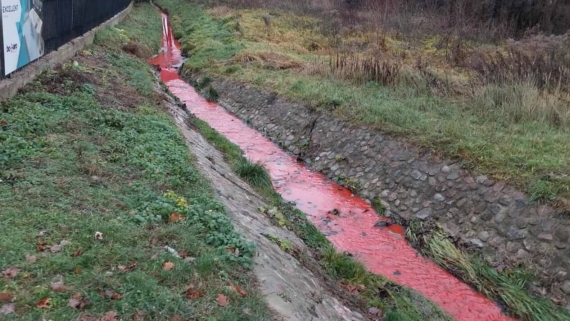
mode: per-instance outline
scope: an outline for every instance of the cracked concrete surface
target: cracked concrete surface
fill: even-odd
[[[356,321],[367,319],[361,313],[352,311],[327,290],[325,282],[309,270],[293,256],[285,252],[263,235],[270,235],[291,241],[297,249],[306,250],[306,246],[294,233],[272,225],[269,219],[257,210],[261,207],[267,207],[263,200],[250,186],[235,175],[221,153],[208,143],[202,136],[187,125],[188,114],[171,101],[166,104],[178,127],[184,136],[201,172],[212,184],[218,197],[226,207],[228,215],[232,218],[235,228],[248,239],[256,243],[257,254],[254,260],[254,273],[260,285],[260,289],[270,307],[283,320],[291,321],[330,320],[352,320]]]

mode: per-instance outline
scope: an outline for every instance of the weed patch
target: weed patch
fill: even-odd
[[[509,269],[499,272],[480,257],[468,254],[460,250],[448,236],[434,226],[427,226],[419,221],[411,221],[406,234],[409,241],[420,250],[423,254],[432,259],[438,264],[471,285],[480,292],[500,303],[511,315],[526,320],[549,321],[569,319],[570,315],[564,308],[554,306],[549,300],[529,295],[532,275],[522,267]]]

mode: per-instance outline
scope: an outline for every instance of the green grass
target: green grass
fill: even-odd
[[[550,300],[529,294],[531,291],[530,286],[534,275],[523,268],[508,269],[500,273],[477,255],[466,254],[456,247],[452,240],[439,229],[433,226],[425,227],[421,221],[412,221],[407,231],[407,239],[421,249],[423,254],[431,258],[439,265],[455,274],[480,292],[500,303],[513,316],[524,320],[545,321],[570,320],[570,313],[562,307],[555,306]]]
[[[268,189],[272,188],[271,178],[262,163],[253,163],[249,161],[240,161],[235,167],[235,171],[243,180],[247,182],[254,187],[260,189]]]
[[[0,202],[2,206],[0,213],[0,271],[16,268],[21,271],[14,277],[0,278],[0,292],[12,293],[16,313],[1,316],[3,320],[71,320],[84,313],[98,318],[109,311],[116,311],[121,319],[130,320],[136,313],[144,313],[148,319],[165,320],[177,316],[183,319],[222,320],[269,320],[271,315],[255,287],[250,274],[254,247],[235,231],[221,204],[215,200],[208,183],[195,168],[184,139],[166,113],[152,106],[153,93],[145,90],[152,88],[155,81],[145,65],[115,48],[99,67],[85,66],[79,74],[101,69],[112,70],[125,79],[124,88],[132,87],[143,93],[147,102],[137,108],[122,110],[101,106],[94,93],[100,88],[88,83],[81,83],[83,78],[65,80],[67,91],[60,93],[50,93],[40,80],[25,94],[21,94],[0,105]],[[148,25],[159,26],[160,16],[146,15],[153,9],[149,4],[135,7],[130,19],[118,27],[127,30],[143,30]],[[68,302],[76,292],[91,303],[82,311],[68,307]],[[194,259],[187,262],[165,251],[163,246],[168,246]],[[227,287],[229,281],[241,286],[249,295],[245,298]],[[184,292],[191,286],[205,296],[188,299]],[[216,301],[218,293],[229,297],[229,305],[221,308]],[[100,293],[110,289],[122,296],[117,299],[104,298]],[[60,279],[69,289],[57,291],[51,284]],[[36,303],[45,298],[51,299],[49,308],[37,308]],[[90,50],[97,53],[113,50],[100,44]],[[65,65],[63,70],[51,72],[41,77],[58,75],[73,66]],[[173,262],[174,268],[168,271],[163,269],[164,262]],[[172,219],[172,212],[185,217],[177,221]],[[104,233],[102,241],[95,238],[96,232]],[[227,248],[239,249],[238,257]],[[137,265],[131,270],[127,269],[134,261]]]
[[[411,290],[396,285],[379,276],[368,272],[364,266],[349,256],[336,252],[335,248],[318,229],[306,218],[305,214],[298,210],[292,205],[283,200],[280,196],[272,187],[269,175],[263,166],[249,162],[243,157],[243,153],[239,147],[228,140],[203,121],[192,116],[191,124],[215,147],[223,153],[227,161],[231,164],[234,171],[247,182],[251,184],[271,205],[272,209],[260,209],[260,211],[269,216],[274,224],[291,230],[316,254],[325,272],[338,281],[346,282],[355,286],[363,285],[365,289],[360,295],[366,304],[372,307],[378,307],[392,316],[393,320],[449,320],[451,319],[425,298]],[[287,241],[268,235],[269,239],[276,243],[284,250],[296,254]],[[377,289],[382,289],[382,296],[378,296]]]
[[[190,58],[184,66],[186,72],[197,72],[227,77],[264,88],[286,97],[301,101],[319,110],[359,124],[366,124],[391,134],[409,138],[419,145],[433,148],[448,157],[462,160],[465,166],[510,182],[518,187],[531,193],[531,186],[544,175],[553,173],[555,177],[561,177],[570,170],[570,150],[567,143],[570,139],[570,131],[566,126],[560,127],[551,123],[552,116],[534,116],[533,111],[546,103],[540,94],[530,95],[527,90],[520,90],[521,86],[506,85],[494,87],[470,97],[441,97],[433,95],[410,83],[391,88],[372,83],[358,85],[351,82],[289,69],[280,70],[258,61],[261,54],[280,54],[279,59],[299,60],[309,63],[315,60],[315,55],[302,50],[292,50],[310,38],[321,39],[319,35],[303,27],[303,23],[288,23],[282,18],[274,31],[277,35],[270,39],[256,31],[262,19],[249,11],[240,11],[242,18],[234,14],[213,19],[201,6],[177,0],[158,0],[157,3],[174,13],[177,21],[173,26],[180,36],[183,48]],[[567,179],[555,178],[549,182],[556,197],[570,198],[570,183]],[[237,20],[246,31],[246,37],[234,30]],[[304,21],[301,17],[282,12],[283,17]],[[522,112],[516,102],[522,100],[529,113]],[[247,57],[244,62],[235,57]],[[494,93],[503,93],[499,98]],[[556,108],[565,107],[558,103]],[[549,110],[548,115],[556,115]]]

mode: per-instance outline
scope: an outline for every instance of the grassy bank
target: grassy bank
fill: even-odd
[[[157,0],[159,4],[171,12],[175,34],[181,38],[182,48],[189,57],[184,68],[189,72],[198,71],[230,78],[271,90],[283,96],[302,101],[317,109],[360,124],[366,124],[395,135],[405,137],[422,146],[433,148],[447,157],[459,159],[468,167],[510,182],[527,191],[537,201],[561,200],[570,196],[569,160],[570,116],[567,93],[556,89],[546,89],[537,84],[549,71],[532,70],[521,71],[530,78],[514,75],[519,62],[508,60],[505,47],[493,48],[500,56],[484,61],[485,69],[495,73],[482,77],[475,70],[453,63],[449,56],[451,42],[440,37],[430,37],[419,42],[409,43],[386,34],[373,35],[360,32],[344,33],[336,39],[321,30],[326,21],[276,10],[267,28],[262,17],[269,11],[255,9],[239,11],[218,6],[207,11],[202,7],[177,0]],[[485,55],[482,44],[470,43],[461,48],[473,48],[473,55]],[[338,48],[352,48],[349,53],[340,52]],[[500,67],[496,60],[505,62]],[[523,43],[520,48],[531,45]]]
[[[192,125],[215,147],[222,152],[237,174],[243,179],[251,184],[270,204],[270,208],[261,208],[261,212],[271,218],[274,224],[289,229],[305,242],[319,262],[319,269],[323,271],[346,291],[359,297],[361,302],[369,308],[378,308],[378,316],[385,315],[386,320],[451,320],[448,316],[432,303],[414,291],[399,286],[379,276],[368,272],[364,266],[347,255],[338,253],[334,247],[318,229],[308,220],[304,214],[286,202],[274,191],[268,174],[262,165],[252,163],[245,159],[240,148],[215,131],[206,123],[196,118],[192,118]],[[293,248],[291,242],[285,240],[271,239],[302,262],[306,255]]]
[[[194,166],[183,138],[165,111],[159,110],[161,96],[154,91],[156,83],[149,66],[130,52],[142,57],[158,48],[161,32],[160,16],[150,4],[136,7],[124,23],[98,33],[95,45],[58,69],[46,72],[14,98],[0,105],[0,238],[0,272],[0,320],[89,320],[101,318],[105,320],[270,320],[271,316],[262,299],[257,293],[250,274],[255,247],[235,232],[220,203],[215,200],[208,184]],[[127,43],[137,43],[136,49],[120,50]]]

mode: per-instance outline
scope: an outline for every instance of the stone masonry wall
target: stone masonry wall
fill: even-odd
[[[488,260],[497,264],[501,262],[520,262],[538,269],[544,282],[536,287],[548,285],[549,288],[540,289],[570,308],[570,217],[546,205],[531,204],[527,196],[502,182],[466,170],[448,160],[439,160],[431,154],[407,143],[366,127],[355,127],[346,122],[315,111],[302,105],[278,98],[275,94],[227,80],[216,79],[211,83],[220,95],[219,104],[262,133],[284,149],[301,158],[311,168],[321,172],[333,179],[344,177],[356,184],[359,195],[368,200],[378,197],[388,206],[387,214],[396,213],[404,218],[436,219],[449,233],[479,248]],[[198,76],[186,75],[188,80],[196,80]]]

